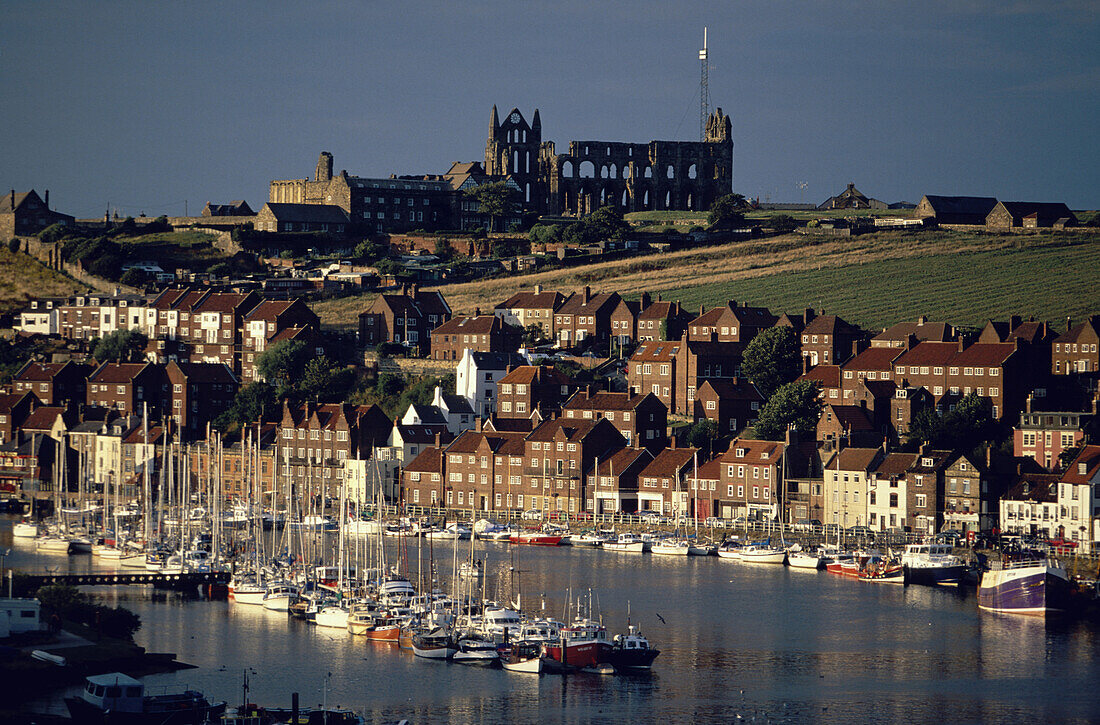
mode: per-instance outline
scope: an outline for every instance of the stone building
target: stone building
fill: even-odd
[[[272,180],[269,186],[269,204],[328,205],[339,207],[347,214],[349,224],[365,231],[383,232],[446,228],[450,225],[453,192],[450,184],[439,175],[368,178],[348,175],[346,171],[333,175],[333,155],[327,151],[320,154],[313,179]]]
[[[536,108],[530,124],[515,107],[501,122],[494,105],[486,147],[484,169],[489,176],[510,177],[520,189],[524,205],[530,210],[546,214],[583,216],[607,204],[615,205],[625,212],[648,210],[706,210],[716,199],[732,191],[733,149],[731,120],[719,108],[708,119],[704,142],[652,141],[648,143],[630,143],[599,141],[570,141],[567,153],[557,154],[553,142],[543,142],[541,118]]]
[[[28,192],[16,193],[13,188],[8,195],[0,197],[0,237],[6,241],[17,235],[32,235],[56,223],[64,225],[73,225],[74,217],[49,210],[49,193],[47,189],[43,200],[33,189]]]

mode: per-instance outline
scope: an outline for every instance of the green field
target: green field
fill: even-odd
[[[65,296],[87,288],[68,276],[48,268],[35,259],[21,252],[15,253],[10,252],[6,245],[0,245],[0,313],[11,313],[22,310],[30,299],[37,297]]]
[[[718,305],[728,299],[747,301],[778,311],[794,311],[812,307],[841,315],[848,321],[872,329],[923,315],[961,325],[981,326],[988,318],[1005,319],[1012,313],[1049,321],[1062,330],[1066,316],[1079,320],[1089,314],[1100,314],[1100,242],[1086,242],[981,252],[936,255],[879,260],[870,263],[757,277],[722,283],[670,288],[664,292],[665,299],[679,299],[687,309]]]

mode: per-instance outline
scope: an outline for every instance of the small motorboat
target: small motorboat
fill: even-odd
[[[226,702],[210,703],[201,692],[189,690],[181,692],[152,695],[144,695],[144,685],[139,681],[120,672],[86,677],[84,688],[79,697],[66,697],[65,701],[74,722],[83,723],[131,723],[138,725],[161,723],[171,723],[181,725],[197,725],[219,721],[226,708]]]
[[[262,601],[262,605],[265,609],[284,612],[289,611],[290,603],[298,598],[298,589],[294,586],[287,582],[275,582],[267,586]]]
[[[452,656],[451,660],[457,663],[485,665],[491,665],[499,660],[497,645],[490,641],[477,637],[464,636],[457,641],[457,649]]]
[[[628,625],[628,632],[624,635],[614,635],[613,640],[613,647],[607,657],[610,664],[618,671],[630,671],[649,670],[660,651],[650,646],[648,639],[642,635],[639,629],[634,625]]]
[[[650,551],[656,555],[674,555],[687,556],[690,552],[690,544],[685,540],[664,539],[653,542],[650,547]]]
[[[604,549],[610,551],[630,553],[643,553],[647,549],[647,544],[639,535],[628,532],[620,533],[614,541],[609,541],[603,544]]]
[[[543,663],[541,656],[541,642],[516,642],[500,654],[500,660],[503,668],[510,672],[533,674],[539,675],[542,671]]]
[[[12,534],[16,538],[33,538],[38,536],[38,526],[28,519],[14,524]]]
[[[412,644],[414,654],[419,657],[431,659],[450,659],[457,650],[457,646],[449,632],[442,628],[437,628],[425,633],[413,635]]]

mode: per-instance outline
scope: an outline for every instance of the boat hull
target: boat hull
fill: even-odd
[[[559,643],[545,645],[544,649],[549,658],[566,667],[581,669],[607,663],[612,647],[609,643],[602,641],[588,641],[574,644],[568,642],[564,647]]]
[[[912,584],[951,586],[957,586],[966,577],[967,567],[964,563],[959,565],[924,567],[922,566],[906,565],[907,580]]]
[[[1048,613],[1068,610],[1070,605],[1071,586],[1063,570],[1046,565],[985,572],[978,590],[978,608],[989,611],[1037,616],[1044,616]]]
[[[615,648],[608,654],[608,661],[617,671],[638,671],[651,669],[653,663],[661,651],[652,648],[638,649],[631,649]]]
[[[604,544],[603,548],[609,551],[625,553],[643,553],[645,550],[645,542],[637,541],[639,542],[627,543],[608,542]]]
[[[740,558],[742,562],[747,563],[782,565],[786,559],[786,551],[766,552],[745,551],[741,553]]]
[[[821,557],[803,554],[795,554],[789,553],[787,563],[789,567],[798,569],[815,570],[819,570],[824,568],[824,563]]]
[[[533,534],[512,534],[509,539],[512,544],[546,546],[556,546],[560,545],[563,537],[555,535]]]
[[[501,662],[503,668],[510,672],[532,674],[539,675],[542,671],[543,661],[541,657],[532,657],[534,658],[510,660],[502,659]]]

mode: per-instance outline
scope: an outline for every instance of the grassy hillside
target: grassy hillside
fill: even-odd
[[[21,310],[26,306],[26,302],[33,297],[64,296],[86,288],[67,276],[47,268],[37,260],[21,252],[12,254],[5,245],[0,247],[0,313],[9,313]]]
[[[871,328],[925,314],[960,324],[977,324],[988,317],[1004,317],[1014,313],[1054,321],[1100,311],[1100,232],[1090,230],[1015,234],[932,230],[883,232],[851,238],[785,236],[631,259],[522,276],[440,287],[456,312],[471,313],[477,306],[486,311],[515,292],[538,283],[568,293],[589,284],[596,291],[614,290],[630,298],[646,291],[679,300],[690,309],[717,305],[731,298],[790,312],[811,306],[837,313],[851,321]],[[354,327],[357,313],[369,303],[370,296],[321,302],[314,306],[324,323],[347,329]]]

